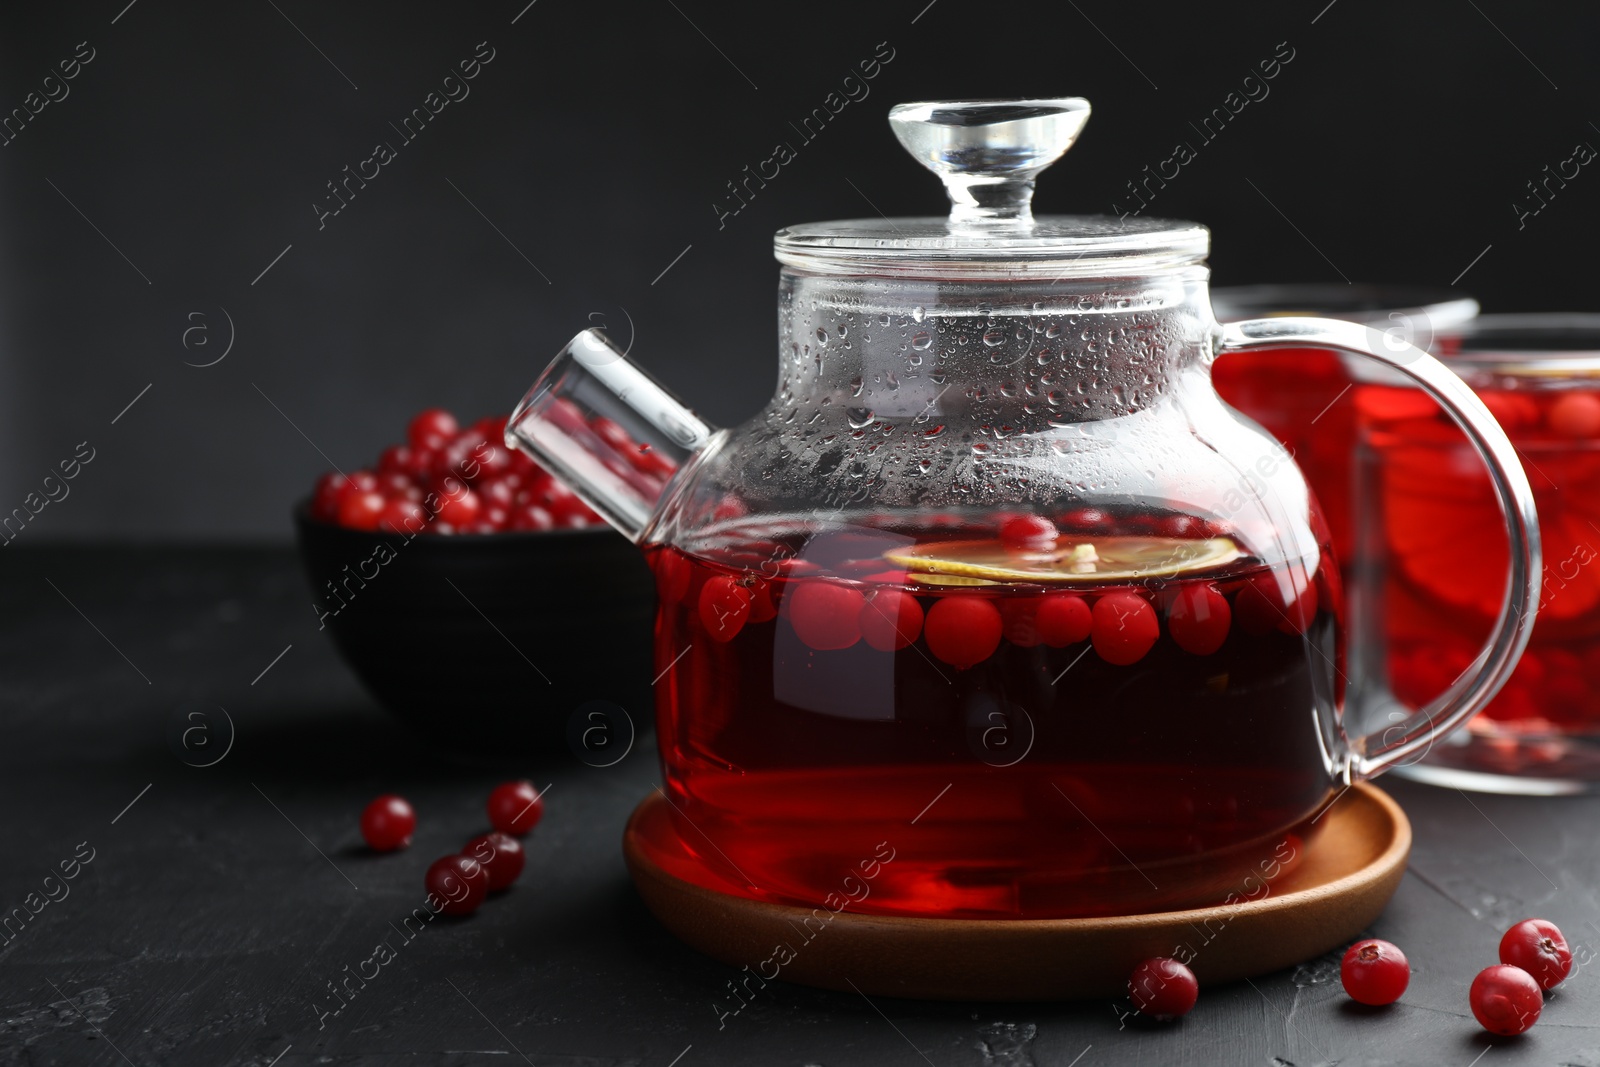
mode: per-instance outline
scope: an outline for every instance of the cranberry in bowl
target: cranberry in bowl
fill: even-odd
[[[650,658],[654,597],[652,575],[635,550],[558,480],[503,442],[504,417],[490,417],[462,427],[448,411],[429,409],[412,419],[405,442],[387,447],[370,468],[324,474],[294,513],[299,549],[310,581],[313,611],[345,660],[377,701],[440,749],[471,758],[507,758],[567,748],[568,720],[582,705],[598,699],[622,706],[639,729],[651,721]],[[663,487],[670,474],[652,454],[634,454],[621,428],[609,423],[593,429],[641,479]]]

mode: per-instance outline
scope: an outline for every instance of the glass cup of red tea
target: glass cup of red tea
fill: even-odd
[[[1323,348],[1287,347],[1228,355],[1213,367],[1213,383],[1225,401],[1263,426],[1287,448],[1319,498],[1347,584],[1355,555],[1353,482],[1356,420],[1350,393],[1356,372],[1362,363]],[[1400,341],[1437,355],[1439,342],[1478,314],[1478,302],[1458,291],[1435,287],[1316,283],[1213,288],[1211,302],[1220,323],[1249,319],[1311,316],[1356,322],[1373,330],[1377,341],[1391,349]]]
[[[1543,588],[1530,645],[1504,689],[1460,732],[1435,744],[1423,760],[1401,770],[1412,777],[1460,787],[1515,793],[1590,792],[1600,783],[1600,314],[1482,316],[1441,344],[1442,359],[1471,385],[1514,443],[1534,490],[1544,551]],[[1368,640],[1352,652],[1366,684],[1390,689],[1400,715],[1444,693],[1470,666],[1503,601],[1507,546],[1494,497],[1465,438],[1430,399],[1400,382],[1359,382],[1352,393],[1359,436],[1357,487],[1364,499],[1359,535],[1370,570],[1352,610]]]

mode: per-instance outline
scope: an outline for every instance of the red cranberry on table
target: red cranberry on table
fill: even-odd
[[[1512,926],[1504,935],[1499,946],[1499,957],[1502,963],[1520,968],[1528,973],[1543,990],[1550,990],[1567,978],[1571,971],[1573,959],[1569,945],[1559,929],[1553,923],[1539,919],[1529,919]]]
[[[1139,1012],[1154,1019],[1167,1021],[1186,1015],[1195,1005],[1198,995],[1198,982],[1192,971],[1178,960],[1166,957],[1154,957],[1141,962],[1129,977],[1129,995]]]
[[[476,859],[463,855],[453,855],[439,858],[430,866],[425,876],[425,887],[439,902],[441,912],[451,915],[470,915],[483,903],[489,888],[489,879],[486,871]]]
[[[1360,1003],[1372,1006],[1389,1005],[1400,999],[1409,984],[1410,972],[1408,960],[1398,947],[1387,941],[1376,939],[1366,939],[1351,946],[1344,955],[1341,964],[1341,979],[1345,990],[1350,997]]]
[[[486,871],[489,891],[501,891],[514,883],[524,869],[526,858],[522,845],[515,837],[500,831],[494,831],[475,838],[466,845],[461,854],[476,860]]]
[[[397,850],[409,846],[416,824],[416,815],[411,805],[402,796],[387,794],[376,798],[368,804],[361,815],[360,828],[367,845],[375,851],[384,852]]]
[[[543,811],[542,798],[531,782],[523,780],[503,783],[491,792],[487,805],[487,811],[491,825],[501,832],[522,836],[530,832],[541,819]]]
[[[1486,968],[1472,981],[1469,997],[1470,1007],[1476,1019],[1489,1032],[1503,1036],[1519,1035],[1532,1027],[1539,1017],[1543,1006],[1543,994],[1535,979],[1519,967],[1501,964]]]

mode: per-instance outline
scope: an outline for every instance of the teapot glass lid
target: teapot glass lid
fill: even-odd
[[[1198,263],[1209,251],[1208,229],[1193,222],[1129,216],[1033,216],[1031,203],[1036,176],[1070,149],[1089,118],[1090,104],[1082,98],[911,103],[894,106],[888,119],[902,146],[943,181],[953,207],[948,218],[880,218],[811,223],[784,228],[775,235],[775,255],[787,266],[811,273],[966,278],[1002,275],[1068,277],[1143,272]]]

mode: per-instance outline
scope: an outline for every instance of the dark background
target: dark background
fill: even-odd
[[[86,438],[97,458],[21,538],[287,540],[289,505],[331,461],[348,470],[372,461],[417,408],[442,403],[468,418],[508,410],[547,359],[594,315],[638,338],[633,353],[717,423],[744,418],[771,392],[775,268],[769,237],[782,224],[827,218],[943,212],[942,190],[895,144],[883,118],[892,103],[913,99],[1081,94],[1096,108],[1081,144],[1040,183],[1041,212],[1103,212],[1198,123],[1285,41],[1295,58],[1159,196],[1150,213],[1199,219],[1214,228],[1217,284],[1297,280],[1451,283],[1487,248],[1460,283],[1490,310],[1597,310],[1583,241],[1600,214],[1584,173],[1520,230],[1512,203],[1581,141],[1600,144],[1593,44],[1600,14],[1576,5],[1352,0],[1217,5],[975,4],[967,0],[748,6],[681,0],[642,3],[344,4],[109,1],[74,5],[9,5],[0,16],[0,112],[9,112],[84,40],[96,56],[0,155],[0,512],[8,512]],[[390,130],[485,40],[494,61],[409,145]],[[790,129],[886,40],[895,57],[811,144]],[[313,204],[384,139],[399,156],[320,232]],[[720,230],[713,204],[782,139],[799,157]]]

